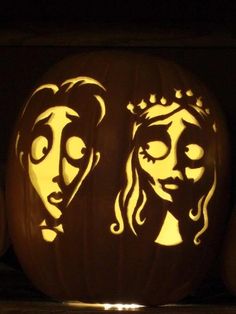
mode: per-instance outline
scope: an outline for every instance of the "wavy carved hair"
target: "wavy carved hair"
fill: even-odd
[[[176,112],[185,109],[192,115],[194,116],[204,130],[207,130],[208,134],[211,134],[211,139],[217,131],[216,124],[208,108],[203,105],[201,100],[200,105],[190,105],[183,101],[183,103],[179,104],[173,102],[171,105],[175,105],[175,110],[170,109],[168,113],[164,115],[162,114],[154,116],[153,113],[153,105],[140,114],[138,115],[134,115],[136,118],[133,124],[131,149],[127,159],[125,174],[126,182],[124,187],[119,192],[116,197],[114,208],[116,220],[110,227],[111,232],[116,235],[122,233],[126,227],[124,222],[127,221],[129,227],[137,237],[136,226],[142,226],[145,222],[146,217],[142,217],[143,210],[148,200],[147,193],[141,179],[139,174],[140,170],[137,160],[137,155],[136,138],[139,132],[144,128],[148,127],[153,121],[162,120],[172,115]],[[196,203],[188,210],[188,218],[194,222],[200,222],[201,225],[199,230],[195,235],[193,241],[195,245],[199,245],[201,242],[200,237],[208,229],[208,205],[215,191],[217,179],[216,167],[215,160],[214,163],[211,167],[211,173],[209,183],[204,194],[200,195]]]
[[[106,115],[106,107],[104,97],[106,90],[102,84],[93,78],[84,76],[78,76],[64,81],[60,84],[43,84],[34,90],[26,104],[22,113],[15,145],[15,153],[18,158],[23,169],[25,169],[27,165],[27,154],[29,150],[31,140],[29,135],[36,118],[45,110],[51,107],[58,106],[66,106],[78,111],[86,122],[90,129],[98,127]],[[78,181],[73,193],[68,203],[70,202],[81,185],[83,181],[88,174],[98,163],[100,156],[92,147],[86,168]]]

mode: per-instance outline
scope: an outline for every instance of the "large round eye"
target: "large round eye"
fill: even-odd
[[[39,161],[44,158],[48,151],[48,145],[49,147],[48,139],[44,136],[38,136],[38,137],[34,139],[31,145],[31,156],[34,161]]]
[[[185,153],[189,159],[194,160],[200,160],[204,155],[204,151],[202,147],[200,145],[196,144],[190,144],[185,147]]]
[[[68,139],[66,143],[66,151],[69,157],[75,160],[77,160],[83,158],[85,154],[86,149],[86,145],[85,144],[81,138],[76,136],[73,136]]]
[[[154,160],[162,158],[166,155],[168,151],[168,147],[164,142],[160,141],[151,141],[147,143],[146,144],[144,150],[145,154],[146,152],[146,157],[151,159]]]

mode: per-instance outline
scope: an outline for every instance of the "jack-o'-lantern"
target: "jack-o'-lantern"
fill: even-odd
[[[200,282],[207,270],[216,251],[227,211],[228,159],[227,133],[222,115],[214,98],[202,84],[181,67],[152,55],[124,52],[107,51],[81,54],[61,62],[48,71],[31,92],[17,123],[11,146],[8,166],[7,193],[10,231],[16,253],[25,271],[38,288],[57,299],[107,303],[139,303],[152,305],[176,301],[185,296]]]

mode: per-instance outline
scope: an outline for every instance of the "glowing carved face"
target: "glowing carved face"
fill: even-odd
[[[144,143],[138,150],[138,159],[141,167],[149,176],[149,182],[156,194],[163,199],[168,201],[173,202],[173,193],[182,189],[186,185],[185,183],[190,181],[194,183],[200,180],[204,174],[205,168],[202,161],[204,154],[204,150],[201,137],[203,136],[200,125],[193,115],[190,114],[186,109],[182,109],[171,116],[163,120],[159,120],[149,125]]]
[[[65,200],[64,189],[72,183],[78,175],[80,171],[79,162],[85,158],[86,146],[83,140],[79,135],[68,132],[66,134],[70,133],[68,137],[64,135],[65,130],[73,126],[74,123],[78,124],[79,120],[79,114],[70,108],[63,106],[59,106],[48,109],[38,116],[32,129],[33,137],[31,144],[30,154],[28,156],[28,169],[31,182],[42,200],[48,212],[56,219],[60,217],[62,213],[60,209],[69,200]]]

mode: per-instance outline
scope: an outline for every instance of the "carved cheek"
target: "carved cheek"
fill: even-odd
[[[66,159],[67,158],[63,158],[62,163],[62,172],[64,181],[66,185],[69,185],[75,178],[78,174],[80,169],[77,167],[72,166]]]
[[[205,171],[205,167],[193,168],[186,167],[185,170],[185,174],[188,179],[192,179],[195,182],[199,181],[202,177]]]
[[[37,164],[32,163],[30,159],[30,157],[28,157],[28,162],[29,166],[28,170],[29,172],[29,176],[32,184],[35,188],[40,197],[43,198],[49,193],[51,186],[52,179],[53,175],[52,171],[52,167],[48,166],[52,166],[50,162],[50,155],[47,159],[48,155],[41,163]],[[47,170],[50,169],[51,171]]]

